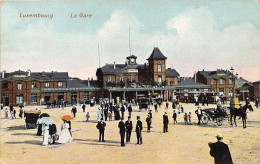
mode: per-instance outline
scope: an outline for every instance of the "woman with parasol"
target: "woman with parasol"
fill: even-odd
[[[67,115],[66,115],[62,117],[63,122],[64,122],[61,127],[61,131],[59,137],[59,139],[55,142],[62,144],[68,143],[68,142],[72,141],[72,136],[69,130],[70,128],[70,123],[69,125],[70,120],[74,119],[71,116]]]
[[[43,131],[43,144],[41,145],[49,145],[51,138],[50,133],[49,135],[50,126],[48,126],[54,124],[53,120],[49,117],[42,117],[41,121],[42,119]]]

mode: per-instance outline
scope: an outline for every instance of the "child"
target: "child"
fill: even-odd
[[[191,125],[191,119],[192,115],[191,117],[191,112],[189,112],[188,117],[188,125]]]
[[[175,110],[173,110],[173,122],[174,124],[177,123],[177,112],[176,114]]]
[[[187,121],[188,117],[187,113],[184,114],[184,119],[185,125],[187,125]]]
[[[87,123],[90,117],[89,112],[87,112],[86,117],[86,121]]]
[[[109,111],[109,121],[112,121],[112,113],[113,112]]]

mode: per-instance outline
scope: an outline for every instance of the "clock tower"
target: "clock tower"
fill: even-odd
[[[132,56],[129,56],[125,59],[127,59],[127,65],[136,65],[137,64],[136,61],[137,57],[134,55],[130,55]]]

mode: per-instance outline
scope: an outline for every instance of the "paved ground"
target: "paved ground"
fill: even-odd
[[[25,119],[5,119],[2,110],[0,119],[1,125],[1,130],[0,159],[1,163],[95,163],[190,163],[213,163],[213,159],[209,154],[208,142],[216,142],[215,135],[220,132],[224,135],[224,142],[229,145],[231,153],[234,163],[260,163],[260,143],[259,139],[260,125],[260,108],[248,113],[248,127],[243,130],[241,120],[238,120],[238,127],[231,127],[226,119],[221,127],[211,122],[206,125],[200,126],[196,125],[197,118],[194,112],[196,109],[194,104],[183,104],[185,112],[192,111],[192,125],[183,125],[183,114],[178,115],[178,124],[173,124],[172,117],[172,109],[168,110],[170,121],[168,133],[163,133],[162,115],[165,110],[163,105],[157,114],[153,111],[153,120],[151,132],[147,133],[145,120],[147,112],[139,112],[135,106],[132,119],[134,128],[136,124],[136,116],[140,115],[144,126],[143,137],[143,145],[136,145],[136,136],[135,132],[132,133],[131,142],[124,147],[120,147],[120,138],[117,126],[119,121],[107,121],[107,126],[105,132],[105,143],[98,142],[98,131],[96,128],[96,113],[97,107],[87,107],[86,111],[90,111],[90,122],[85,123],[85,113],[82,112],[81,107],[77,106],[78,112],[77,117],[72,123],[73,142],[65,145],[59,145],[41,146],[42,142],[42,137],[36,136],[36,129],[25,130],[24,125]],[[41,108],[42,112],[47,112],[56,123],[59,133],[62,122],[61,117],[66,114],[70,114],[70,108],[63,109],[42,109],[45,107],[37,107]],[[26,107],[30,109],[36,107]]]

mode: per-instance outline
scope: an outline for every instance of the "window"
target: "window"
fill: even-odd
[[[3,83],[3,87],[4,89],[8,88],[8,83]]]
[[[62,87],[63,83],[62,85],[62,82],[58,82],[58,87]]]
[[[111,82],[112,81],[112,77],[110,76],[108,76],[108,82]]]
[[[219,79],[219,84],[223,84],[224,82],[224,80],[223,79]]]
[[[233,96],[233,88],[229,88],[228,90],[229,94],[228,92],[229,96]]]
[[[211,80],[211,84],[214,84],[214,81],[216,80],[212,79]]]
[[[90,95],[89,92],[84,92],[84,100],[89,100],[90,99]]]
[[[37,94],[31,94],[30,101],[31,99],[31,103],[37,103]]]
[[[133,74],[131,74],[131,82],[134,82],[135,80],[135,75]]]
[[[33,82],[31,85],[31,89],[37,88],[36,87],[36,83]]]
[[[229,79],[229,84],[232,84],[232,79]]]
[[[124,81],[124,77],[122,76],[118,77],[120,78],[120,82],[123,82]]]
[[[158,76],[158,83],[161,84],[162,82],[162,77],[160,76]]]
[[[62,101],[64,98],[64,93],[58,93],[58,101]]]
[[[23,104],[23,95],[21,94],[22,95],[17,95],[16,98],[16,103],[19,104]]]
[[[48,83],[47,81],[45,84],[45,87],[49,87],[50,85],[49,81]]]
[[[219,95],[224,95],[224,88],[219,88]]]
[[[17,87],[18,87],[18,90],[22,90],[22,84],[20,82]]]
[[[158,64],[158,72],[162,72],[162,69],[161,64]]]

